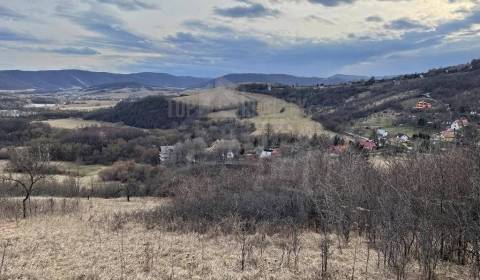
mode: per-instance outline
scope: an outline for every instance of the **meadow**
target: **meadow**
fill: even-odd
[[[257,116],[241,120],[244,122],[250,122],[254,124],[256,129],[253,135],[260,135],[264,133],[268,124],[272,128],[273,133],[293,134],[299,136],[310,136],[324,134],[329,134],[320,123],[313,121],[297,104],[291,103],[285,101],[271,96],[259,94],[240,92],[235,90],[224,88],[218,88],[210,90],[186,92],[184,93],[189,95],[176,98],[177,101],[185,102],[189,104],[208,108],[215,111],[208,115],[209,118],[214,120],[239,119],[237,112],[239,106],[244,103],[250,101],[257,102]]]
[[[86,120],[78,118],[67,118],[63,119],[54,119],[42,121],[41,122],[48,124],[52,127],[54,128],[65,129],[77,129],[86,127],[99,126],[115,126],[114,124],[106,122],[94,121],[90,120]]]
[[[122,199],[61,199],[35,198],[31,204],[45,205],[45,212],[40,212],[25,220],[17,220],[0,214],[0,279],[191,279],[322,279],[321,268],[321,246],[324,235],[303,229],[294,235],[288,233],[267,234],[260,231],[254,234],[244,234],[239,231],[229,234],[224,234],[214,229],[202,234],[191,232],[177,232],[170,230],[174,225],[151,227],[131,216],[169,203],[168,199],[136,198],[129,203]],[[329,262],[330,279],[395,279],[394,275],[384,268],[382,256],[369,248],[369,241],[355,234],[348,244],[337,243],[337,237],[332,234],[330,238],[334,244],[330,253]],[[469,279],[462,267],[443,262],[437,279]],[[412,265],[407,279],[419,279],[421,274],[419,267]],[[0,199],[4,206],[6,199]]]

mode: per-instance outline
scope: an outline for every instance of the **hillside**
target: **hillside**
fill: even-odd
[[[267,126],[271,127],[272,131],[280,133],[291,134],[302,136],[311,136],[315,134],[322,134],[327,133],[320,123],[314,121],[304,112],[303,108],[296,105],[271,96],[241,92],[225,88],[214,88],[216,89],[186,92],[190,94],[188,95],[176,98],[174,100],[184,103],[205,108],[212,111],[207,117],[214,120],[241,119],[245,123],[253,123],[255,127],[254,135],[262,135],[266,130]],[[247,103],[254,104],[255,110],[255,114],[247,117],[239,117],[239,111],[243,110],[242,105]]]
[[[474,60],[472,63],[464,65],[432,70],[426,73],[401,76],[394,79],[386,79],[322,87],[276,87],[270,88],[266,85],[253,84],[240,86],[240,90],[255,93],[261,93],[293,103],[300,105],[316,120],[322,123],[327,129],[340,132],[357,128],[373,126],[394,128],[400,132],[407,131],[412,133],[440,131],[445,125],[462,116],[471,116],[475,118],[480,110],[480,66]],[[425,101],[432,104],[432,108],[427,110],[418,110],[414,108],[419,101]],[[397,129],[401,126],[405,129]]]
[[[247,73],[242,73],[240,74],[231,74],[223,76],[209,82],[207,86],[210,87],[234,86],[239,84],[252,83],[263,83],[287,85],[312,86],[319,84],[337,84],[346,82],[364,80],[368,77],[347,75],[335,75],[329,78],[309,77],[300,77],[291,75],[279,74],[269,74]]]
[[[216,88],[212,89],[202,90],[189,91],[183,92],[184,96],[178,97],[174,100],[196,106],[207,107],[214,111],[233,109],[237,108],[239,105],[244,103],[250,100],[250,99],[246,97],[239,94],[235,91],[230,89],[224,88]]]
[[[142,128],[155,128],[168,129],[177,127],[180,125],[196,118],[200,115],[199,108],[195,106],[189,106],[166,98],[161,96],[151,96],[135,101],[125,101],[121,102],[114,107],[109,109],[98,110],[87,115],[87,119],[101,121],[116,123],[120,122],[130,126]]]
[[[103,72],[95,72],[76,70],[31,71],[21,71],[13,70],[11,71],[0,71],[0,90],[20,90],[25,89],[48,90],[56,90],[74,88],[85,88],[105,85],[120,84],[132,84],[157,87],[188,88],[195,87],[205,83],[210,79],[192,77],[172,76],[174,75],[159,73],[145,73],[123,74],[118,74]]]

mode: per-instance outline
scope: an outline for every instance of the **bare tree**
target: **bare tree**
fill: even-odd
[[[9,160],[10,158],[9,167],[10,171],[8,175],[0,175],[0,180],[7,182],[12,182],[22,187],[24,194],[24,198],[22,202],[23,206],[23,218],[26,218],[26,204],[30,197],[37,183],[46,178],[46,174],[50,165],[50,157],[48,149],[46,146],[39,145],[34,147],[12,149],[9,153]],[[15,175],[12,173],[19,173]]]

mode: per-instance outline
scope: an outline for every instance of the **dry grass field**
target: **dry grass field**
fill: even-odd
[[[236,119],[238,119],[237,112],[236,108],[232,110],[226,110],[215,112],[208,114],[208,118],[214,120]]]
[[[321,124],[312,120],[304,112],[298,105],[281,100],[270,96],[258,94],[248,94],[249,97],[255,99],[258,103],[257,110],[259,115],[255,117],[247,120],[254,123],[256,128],[254,134],[259,135],[265,132],[266,124],[270,124],[275,132],[284,133],[293,133],[294,135],[311,136],[316,133],[319,135],[322,134],[331,134],[325,130]]]
[[[63,129],[77,129],[86,127],[97,126],[116,126],[115,124],[104,122],[89,120],[85,120],[77,118],[67,118],[65,119],[56,119],[43,121],[41,122],[46,123],[50,125],[51,127]]]
[[[48,176],[47,180],[53,180],[59,182],[66,180],[72,177],[77,178],[79,182],[82,187],[89,187],[92,183],[96,183],[100,182],[99,173],[104,169],[108,167],[104,165],[84,165],[71,162],[52,162],[51,165],[56,167],[62,174],[58,175],[54,175]],[[8,161],[6,160],[0,160],[0,174],[5,173],[5,168],[7,167]],[[14,176],[19,176],[22,174],[11,174]]]
[[[223,88],[217,88],[198,92],[186,92],[187,96],[178,97],[177,100],[193,104],[218,110],[220,111],[208,114],[210,119],[226,119],[237,118],[236,110],[231,108],[248,101],[254,100],[258,102],[257,110],[258,116],[243,121],[254,123],[256,128],[255,135],[259,135],[265,132],[266,124],[270,124],[273,130],[280,133],[292,133],[296,135],[311,136],[316,133],[319,134],[329,134],[320,123],[311,120],[298,105],[281,100],[270,96],[258,94],[245,93]]]
[[[213,89],[197,91],[188,91],[184,92],[185,96],[175,98],[175,100],[179,101],[193,105],[215,109],[220,110],[227,108],[229,109],[239,105],[250,100],[252,100],[246,96],[241,94],[234,90],[223,88],[217,88]]]
[[[299,252],[295,261],[295,255],[288,253],[290,238],[282,234],[245,236],[247,245],[245,269],[241,271],[242,239],[238,234],[224,235],[214,230],[206,234],[171,232],[161,228],[147,228],[139,221],[122,219],[121,215],[151,209],[169,202],[165,200],[149,198],[150,199],[134,199],[131,203],[120,199],[112,200],[95,199],[87,200],[58,200],[56,205],[76,203],[75,211],[58,211],[53,213],[34,216],[25,220],[6,219],[0,215],[0,261],[0,279],[168,279],[323,279],[319,276],[320,262],[320,235],[310,232],[302,232],[299,237]],[[333,246],[329,263],[330,279],[395,279],[391,273],[384,269],[382,264],[378,265],[378,256],[374,250],[367,250],[367,243],[361,237],[354,237],[348,245]],[[464,268],[442,263],[438,279],[469,279]],[[409,266],[408,279],[421,279],[418,268]],[[331,236],[332,241],[336,244],[336,236]]]
[[[391,135],[396,135],[400,133],[408,135],[410,138],[414,134],[420,132],[415,127],[407,126],[402,126],[394,125],[395,120],[401,115],[391,111],[385,111],[387,112],[376,113],[369,116],[353,123],[352,129],[356,131],[359,134],[366,137],[371,137],[372,132],[377,129],[380,128],[386,129]]]
[[[69,178],[69,176],[73,176],[79,179],[79,182],[82,187],[87,187],[94,183],[100,182],[99,174],[103,169],[108,168],[108,166],[102,165],[85,165],[69,162],[53,162],[54,165],[58,166],[59,169],[69,175],[60,175],[54,176],[54,180],[60,181],[65,180]]]
[[[114,107],[118,102],[119,101],[111,100],[83,100],[85,101],[80,101],[68,104],[63,105],[59,105],[59,110],[70,111],[82,111],[87,112],[99,109],[102,109]]]

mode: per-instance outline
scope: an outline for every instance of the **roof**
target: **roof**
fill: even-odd
[[[381,135],[383,136],[387,136],[388,134],[388,132],[384,129],[377,129],[376,133]]]
[[[359,145],[364,149],[369,150],[373,150],[378,147],[377,146],[373,140],[360,140]]]

